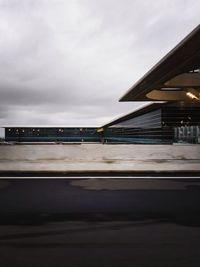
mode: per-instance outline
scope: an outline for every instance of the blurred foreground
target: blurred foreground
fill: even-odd
[[[88,144],[75,143],[61,144],[50,144],[37,144],[27,145],[23,144],[13,145],[0,145],[0,171],[69,171],[75,171],[79,172],[84,171],[167,171],[200,171],[200,145],[190,145],[186,144],[176,145],[116,145]]]

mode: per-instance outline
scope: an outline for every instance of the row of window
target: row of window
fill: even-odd
[[[32,136],[41,134],[44,135],[54,135],[61,134],[59,135],[66,134],[95,134],[97,133],[96,128],[6,128],[6,134],[9,135],[28,135]]]

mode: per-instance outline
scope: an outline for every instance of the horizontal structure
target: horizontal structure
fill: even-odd
[[[120,100],[121,101],[187,101],[191,99],[198,101],[200,100],[200,30],[200,25],[198,25],[193,31],[160,61],[145,75],[134,85],[128,91]]]
[[[112,121],[104,126],[105,131],[104,135],[107,142],[152,143],[166,143],[181,142],[198,143],[200,136],[200,106],[194,103],[189,105],[186,103],[176,102],[171,103],[156,103],[148,105],[136,111],[132,112],[113,121]]]
[[[52,142],[96,142],[100,141],[100,136],[98,132],[97,133],[97,128],[91,127],[37,127],[5,127],[5,140],[7,141],[26,142],[47,142],[45,141]]]
[[[5,127],[5,141],[20,142],[92,142],[115,143],[147,143],[151,144],[180,142],[180,141],[192,143],[196,143],[200,142],[200,105],[193,103],[174,102],[172,103],[155,103],[147,105],[146,106],[110,122],[99,128],[91,127],[12,127]]]
[[[170,52],[137,83],[119,100],[122,101],[159,101],[159,102],[148,105],[115,120],[100,127],[50,127],[18,127],[5,127],[5,141],[24,142],[91,142],[114,143],[129,143],[152,144],[167,144],[177,142],[200,143],[200,47],[200,24],[181,42]]]

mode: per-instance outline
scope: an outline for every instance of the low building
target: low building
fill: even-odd
[[[26,142],[99,142],[100,140],[100,135],[97,131],[97,128],[93,127],[38,127],[11,127],[7,126],[9,127],[5,127],[5,141]]]

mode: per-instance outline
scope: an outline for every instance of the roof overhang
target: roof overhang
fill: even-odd
[[[134,85],[127,92],[119,101],[183,101],[188,100],[189,97],[200,101],[200,25],[199,25],[187,36],[173,49],[162,59],[145,75]]]

